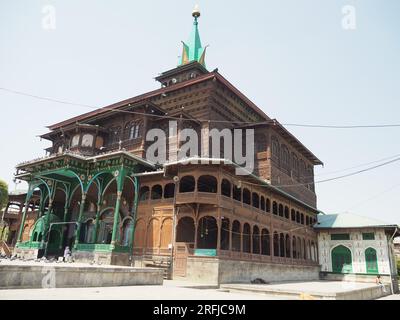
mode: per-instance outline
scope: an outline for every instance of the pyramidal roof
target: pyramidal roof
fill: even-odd
[[[314,226],[314,228],[320,229],[349,228],[377,227],[389,227],[394,228],[399,226],[395,224],[390,224],[371,218],[349,213],[345,213],[343,214],[335,214],[319,215],[317,216],[318,222]]]

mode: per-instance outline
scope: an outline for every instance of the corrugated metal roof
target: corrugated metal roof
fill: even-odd
[[[349,213],[342,214],[334,214],[318,215],[317,217],[318,221],[313,228],[320,229],[346,228],[378,227],[393,227],[391,228],[399,227],[395,224],[390,224],[371,218]]]

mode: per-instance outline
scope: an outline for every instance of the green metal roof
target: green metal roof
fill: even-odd
[[[390,224],[374,219],[366,217],[348,213],[342,214],[333,214],[319,215],[317,216],[318,222],[314,226],[314,228],[319,229],[324,229],[347,228],[353,228],[376,227],[387,227],[394,228],[399,227],[395,224]]]

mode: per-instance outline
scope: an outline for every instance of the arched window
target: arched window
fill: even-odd
[[[179,191],[181,193],[195,192],[195,178],[192,176],[185,176],[180,180]]]
[[[283,217],[284,215],[283,205],[281,204],[279,204],[279,216]]]
[[[177,226],[176,237],[176,242],[194,243],[195,241],[195,224],[193,219],[189,217],[182,217],[178,222]]]
[[[243,203],[248,204],[246,205],[251,205],[251,195],[250,191],[246,188],[243,189],[243,195],[242,193],[243,199]]]
[[[198,190],[199,192],[212,193],[217,193],[217,188],[218,190],[217,183],[217,179],[213,176],[207,175],[203,175],[205,176],[201,176],[198,180]]]
[[[260,206],[259,199],[259,195],[257,193],[253,192],[252,195],[252,206],[256,208],[259,208]]]
[[[221,193],[222,195],[227,197],[231,197],[231,184],[227,179],[223,179],[221,183]]]
[[[276,201],[273,201],[273,213],[274,215],[278,215],[278,206]]]
[[[293,237],[292,242],[292,256],[295,260],[297,257],[297,250],[296,252],[297,246],[296,237]]]
[[[240,222],[236,220],[233,222],[232,229],[232,250],[234,251],[238,251],[238,253],[241,249],[241,229]]]
[[[302,259],[303,248],[303,244],[301,239],[299,238],[297,239],[298,249],[298,258],[301,259]]]
[[[263,211],[265,211],[265,197],[263,196],[261,196],[260,201],[260,209]]]
[[[297,155],[294,153],[292,153],[292,163],[293,175],[297,177],[299,176],[299,161]]]
[[[211,216],[205,216],[199,220],[197,236],[197,245],[199,249],[216,249],[217,247],[217,242],[218,228],[217,223],[215,218]]]
[[[281,233],[280,236],[280,257],[285,257],[285,237],[283,233]]]
[[[140,127],[141,127],[139,122],[129,122],[125,127],[125,138],[128,140],[133,140],[138,138],[141,136]]]
[[[274,232],[273,239],[273,245],[274,255],[275,257],[279,257],[280,254],[279,249],[279,236],[277,232]]]
[[[300,212],[298,211],[296,211],[296,222],[299,223],[300,223],[301,219],[300,216]]]
[[[300,182],[307,182],[305,181],[306,173],[306,166],[304,161],[302,160],[300,160],[299,165],[299,178]]]
[[[301,224],[304,224],[304,215],[305,214],[301,213]]]
[[[149,199],[150,195],[150,190],[148,186],[144,186],[140,188],[139,197],[139,201],[147,201]]]
[[[112,234],[114,222],[114,210],[112,209],[108,209],[101,214],[99,223],[98,234],[98,243],[105,244],[110,244],[112,239]]]
[[[242,201],[241,196],[241,188],[236,186],[235,186],[233,188],[233,199],[240,202]]]
[[[252,252],[254,254],[260,254],[260,232],[258,227],[256,226],[254,226],[253,229],[252,241],[253,245]]]
[[[79,145],[80,139],[80,134],[75,134],[77,135],[74,135],[71,141],[71,147],[77,147]]]
[[[91,134],[84,134],[82,138],[82,147],[93,147],[94,140],[94,136]]]
[[[377,274],[378,272],[377,252],[376,251],[374,248],[367,248],[365,251],[366,271],[370,274]]]
[[[271,137],[272,151],[272,157],[273,157],[278,160],[280,159],[280,146],[278,141],[276,137],[274,136]]]
[[[296,214],[294,209],[291,209],[291,219],[292,221],[296,221]]]
[[[284,211],[284,215],[286,219],[287,219],[291,218],[289,216],[289,208],[286,206],[285,205]]]
[[[342,245],[339,245],[333,249],[331,254],[332,258],[332,268],[333,272],[342,273],[351,273],[352,271],[352,255],[350,249]],[[312,243],[312,250],[316,250],[314,248],[314,243]],[[315,252],[313,255],[315,256]],[[317,259],[313,259],[314,261]]]
[[[151,199],[154,200],[162,199],[163,191],[161,185],[156,185],[152,187],[151,192]]]
[[[250,225],[246,223],[243,228],[243,237],[242,235],[243,243],[243,252],[250,253],[251,253],[251,230]]]
[[[174,183],[170,183],[166,185],[165,184],[164,191],[164,197],[165,199],[169,199],[174,197],[175,188],[175,184]]]
[[[286,257],[289,258],[291,257],[291,250],[290,246],[291,248],[290,238],[288,234],[286,234],[285,243],[286,241]]]
[[[264,255],[270,255],[270,237],[268,229],[264,229],[262,230],[261,239],[261,254]]]
[[[271,212],[271,202],[269,198],[267,198],[266,201],[266,212]]]
[[[290,162],[289,153],[288,149],[286,145],[282,145],[281,149],[282,151],[282,155],[281,159],[282,167],[287,170],[290,170]]]
[[[223,250],[229,250],[230,244],[230,220],[227,218],[222,218],[221,226],[221,230],[220,249]]]
[[[110,127],[110,131],[109,140],[110,144],[118,144],[121,139],[121,127],[112,127],[111,129]]]

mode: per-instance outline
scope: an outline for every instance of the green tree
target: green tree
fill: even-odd
[[[8,186],[6,182],[2,180],[0,180],[0,210],[4,208],[7,204],[8,200]]]

